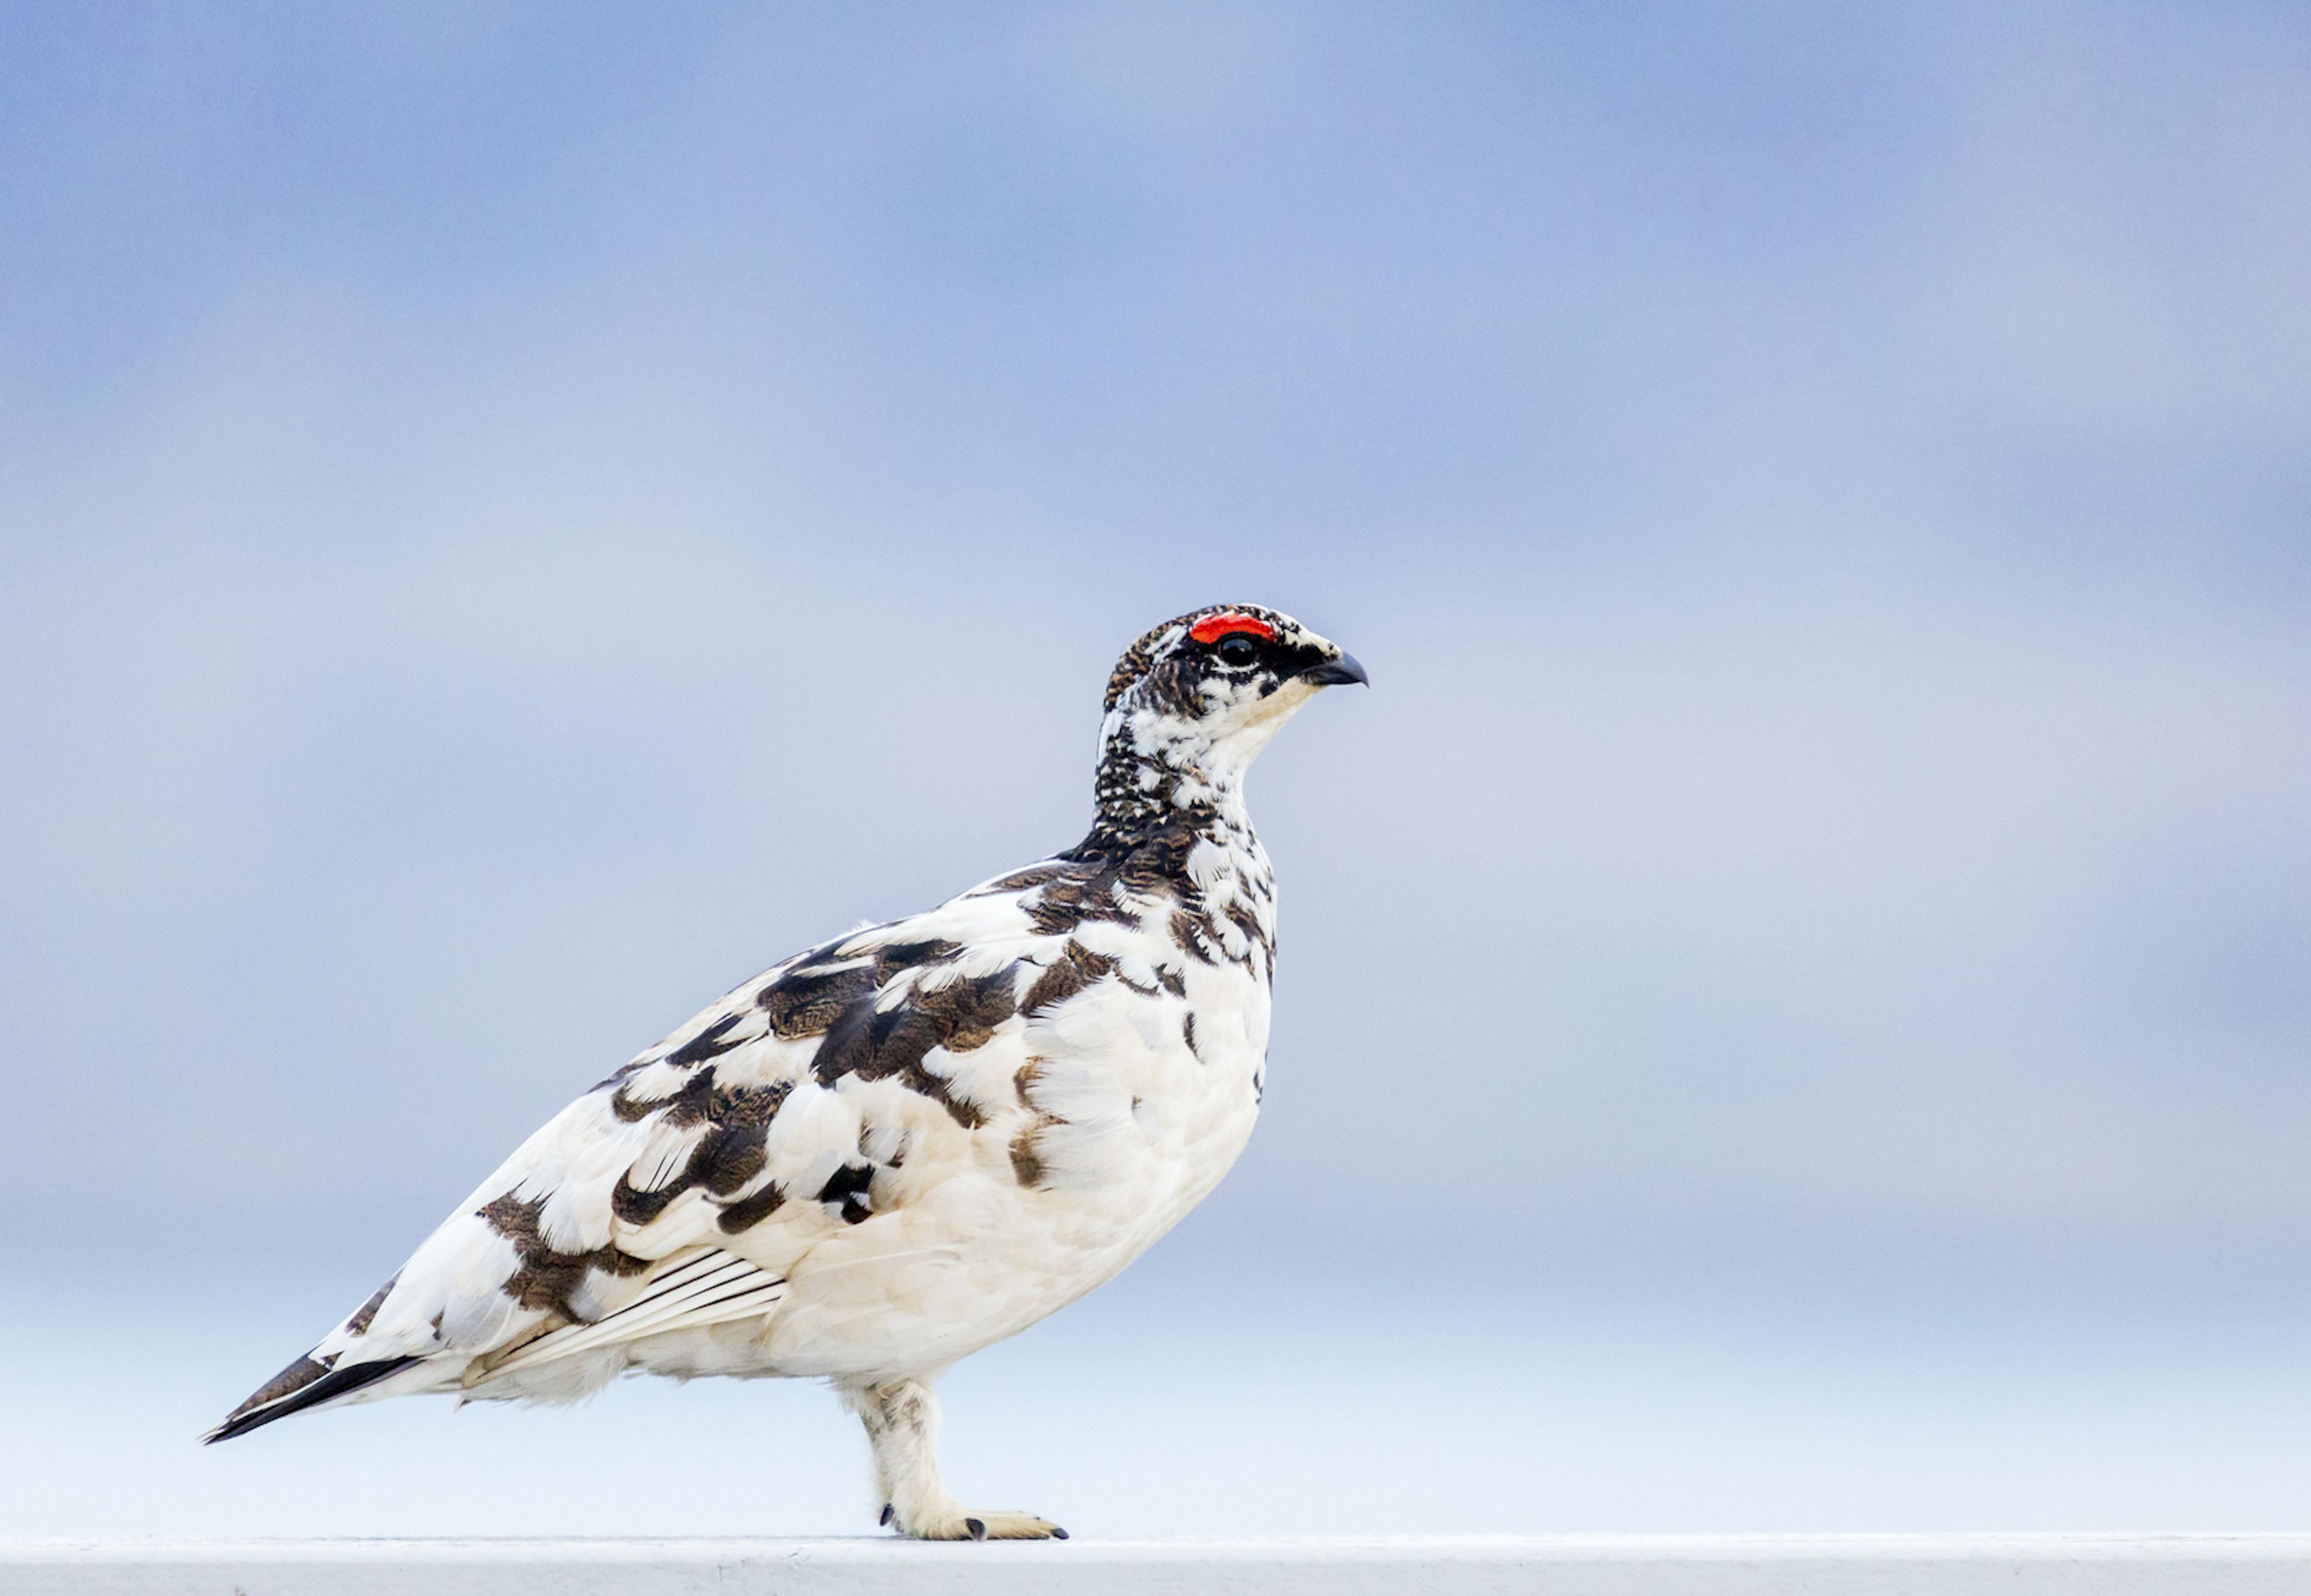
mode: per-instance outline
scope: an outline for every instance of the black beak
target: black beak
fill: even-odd
[[[1342,652],[1338,659],[1317,666],[1300,673],[1300,679],[1319,686],[1354,684],[1369,685],[1369,678],[1364,667],[1353,656]]]

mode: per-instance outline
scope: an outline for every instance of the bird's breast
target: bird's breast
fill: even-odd
[[[820,1243],[791,1272],[791,1298],[768,1337],[779,1373],[838,1374],[934,1366],[1023,1330],[1112,1277],[1170,1229],[1215,1187],[1244,1147],[1258,1112],[1267,1025],[1266,981],[1240,965],[1219,964],[1182,972],[1173,983],[1105,980],[1028,1022],[1021,1034],[1014,1103],[967,1130],[927,1116],[903,1173],[909,1194],[894,1210]]]

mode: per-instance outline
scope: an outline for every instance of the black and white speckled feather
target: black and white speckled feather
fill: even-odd
[[[1245,1144],[1261,1096],[1277,932],[1274,877],[1243,804],[1243,772],[1275,731],[1324,684],[1365,679],[1338,648],[1276,611],[1236,605],[1199,611],[1149,632],[1120,660],[1105,694],[1092,831],[1075,847],[909,918],[865,929],[800,953],[734,990],[570,1104],[493,1171],[371,1298],[211,1432],[222,1440],[303,1408],[433,1390],[479,1399],[574,1400],[623,1373],[832,1377],[867,1422],[890,1520],[914,1535],[1045,1534],[1052,1528],[1025,1515],[964,1515],[937,1485],[929,1380],[959,1357],[1022,1330],[1114,1275],[1211,1190]]]

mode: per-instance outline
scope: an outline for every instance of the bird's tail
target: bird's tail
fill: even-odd
[[[301,1356],[248,1398],[219,1425],[201,1437],[205,1444],[233,1438],[279,1418],[347,1396],[385,1379],[422,1360],[414,1355],[332,1365]]]

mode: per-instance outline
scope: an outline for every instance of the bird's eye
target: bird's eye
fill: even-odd
[[[1216,646],[1216,653],[1222,663],[1231,667],[1240,668],[1252,664],[1259,655],[1256,641],[1247,633],[1234,632],[1223,637]]]

